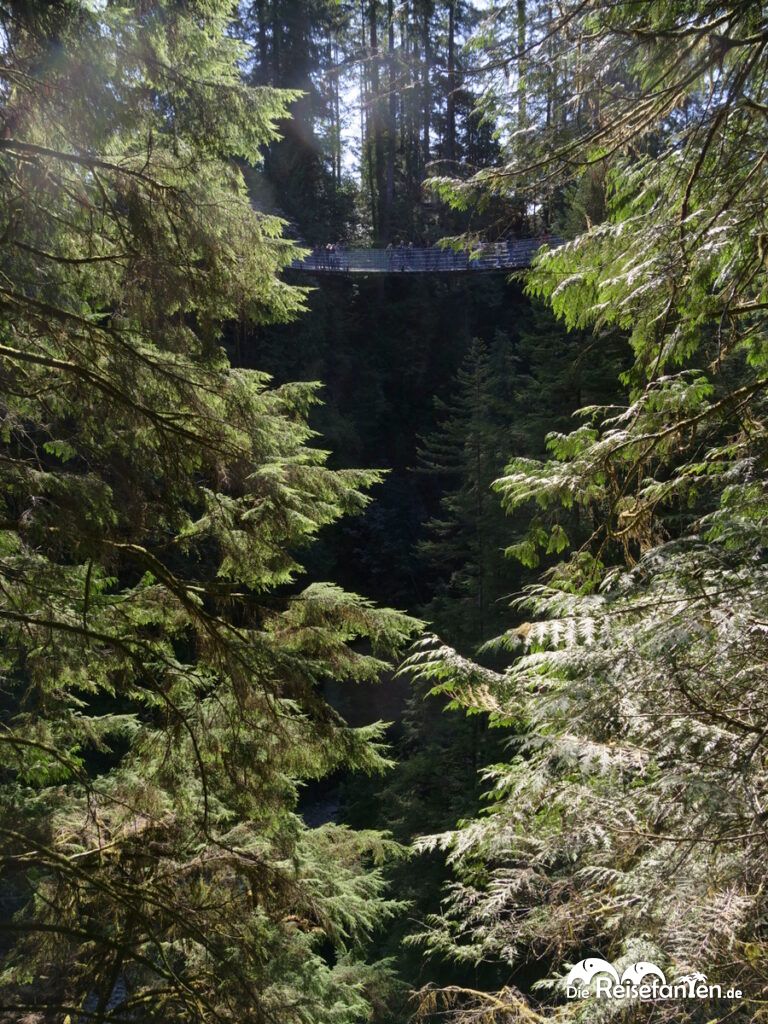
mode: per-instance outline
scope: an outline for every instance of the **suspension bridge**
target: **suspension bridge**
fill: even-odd
[[[316,273],[365,274],[468,272],[514,270],[527,268],[542,245],[553,247],[562,244],[562,239],[553,237],[523,239],[481,244],[474,250],[457,250],[439,247],[390,246],[386,249],[333,247],[316,248],[302,260],[294,260],[291,269]]]

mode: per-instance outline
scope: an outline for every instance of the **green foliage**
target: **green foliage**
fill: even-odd
[[[437,402],[439,428],[427,438],[420,455],[421,469],[444,482],[439,515],[426,522],[427,538],[420,546],[421,556],[434,582],[435,598],[424,609],[425,616],[461,650],[471,651],[505,626],[509,596],[524,582],[519,567],[498,557],[505,550],[529,569],[538,566],[542,556],[559,554],[569,546],[569,532],[578,538],[585,531],[575,514],[564,524],[529,517],[527,505],[534,498],[546,510],[555,492],[566,509],[585,503],[587,496],[565,475],[571,472],[565,463],[593,432],[587,427],[575,434],[552,433],[552,427],[568,428],[572,413],[585,399],[605,399],[616,392],[615,376],[622,365],[623,345],[610,345],[600,365],[592,366],[584,334],[564,330],[538,303],[521,311],[516,339],[512,340],[498,332],[489,346],[476,339],[455,379],[450,400]],[[556,456],[562,478],[558,484],[550,467],[537,463],[545,448]],[[499,479],[509,450],[521,453]],[[491,492],[492,486],[503,494],[501,504]]]
[[[355,969],[367,936],[398,907],[383,897],[381,860],[397,852],[384,838],[331,825],[310,831],[295,812],[300,783],[346,767],[374,773],[386,766],[380,725],[352,730],[321,698],[322,680],[371,680],[416,629],[416,622],[326,584],[297,587],[301,552],[324,526],[365,507],[376,472],[330,470],[305,419],[317,396],[314,384],[271,386],[267,374],[230,368],[220,344],[222,323],[236,315],[257,323],[288,320],[302,309],[303,294],[277,276],[294,255],[278,220],[253,210],[233,156],[257,162],[293,94],[241,85],[238,65],[244,50],[230,33],[230,4],[13,4],[3,11],[3,136],[0,142],[0,349],[2,388],[0,623],[3,685],[0,761],[2,883],[16,905],[1,977],[5,1020],[78,1018],[89,994],[99,1020],[119,978],[129,987],[126,1009],[147,1021],[360,1021],[389,967]]]
[[[606,219],[540,259],[528,285],[571,327],[595,331],[595,353],[617,329],[629,338],[635,361],[623,378],[629,394],[623,406],[590,405],[577,429],[550,436],[548,461],[515,456],[497,486],[509,511],[529,510],[530,529],[515,553],[532,564],[542,551],[573,552],[528,592],[516,610],[531,619],[507,631],[499,643],[517,658],[504,673],[479,668],[436,641],[412,660],[426,682],[460,704],[524,726],[507,760],[487,770],[489,813],[422,842],[425,849],[445,849],[457,875],[440,913],[430,919],[421,938],[434,953],[473,963],[495,961],[506,971],[537,963],[536,1010],[514,990],[425,992],[425,1009],[447,1008],[459,1019],[621,1021],[760,1021],[768,968],[764,938],[766,700],[764,491],[766,470],[765,335],[766,98],[764,12],[759,4],[696,1],[678,4],[532,4],[533,37],[515,59],[518,76],[524,61],[530,83],[552,66],[565,84],[563,107],[529,107],[531,130],[525,150],[510,141],[505,167],[484,170],[469,182],[441,183],[461,201],[486,188],[535,197],[572,194],[597,166],[607,188]],[[562,983],[568,966],[593,951],[619,964],[643,958],[661,964],[670,978],[701,970],[712,980],[745,990],[743,1002],[566,1001]],[[493,54],[516,16],[517,4],[495,10],[484,45]],[[570,532],[574,514],[589,528],[582,543]],[[508,108],[508,123],[519,121],[519,109]]]
[[[440,429],[427,439],[420,453],[421,471],[433,474],[446,481],[439,514],[427,522],[428,537],[418,546],[421,559],[439,579],[435,598],[425,610],[426,617],[437,620],[458,645],[474,645],[500,628],[500,599],[513,585],[498,557],[508,529],[498,505],[490,493],[490,485],[503,467],[504,452],[508,447],[515,407],[503,399],[512,397],[515,373],[513,353],[508,339],[498,334],[489,349],[479,338],[473,341],[456,378],[451,404],[439,403]]]

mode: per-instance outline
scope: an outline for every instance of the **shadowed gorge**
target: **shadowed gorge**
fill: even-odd
[[[768,506],[768,345],[768,6],[754,0],[493,0],[11,0],[0,5],[0,1024],[764,1024],[768,991],[765,872],[768,861]]]

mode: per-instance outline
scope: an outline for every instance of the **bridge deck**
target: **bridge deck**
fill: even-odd
[[[291,269],[313,272],[360,273],[366,274],[412,272],[422,273],[515,270],[530,266],[533,257],[542,245],[556,246],[562,243],[560,239],[547,238],[483,244],[473,253],[433,247],[427,248],[396,247],[392,249],[338,249],[334,252],[323,250],[312,253],[303,260],[294,260]]]

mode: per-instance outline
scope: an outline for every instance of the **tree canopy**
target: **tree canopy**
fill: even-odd
[[[18,907],[2,982],[3,1019],[110,1019],[117,982],[128,988],[119,1013],[166,1021],[359,1020],[366,1010],[366,968],[354,966],[366,934],[395,907],[381,898],[380,863],[394,848],[385,837],[332,825],[309,831],[295,811],[299,787],[345,764],[370,773],[384,767],[380,726],[351,729],[322,698],[323,679],[370,680],[414,629],[414,621],[324,583],[286,588],[301,572],[300,553],[323,526],[364,507],[375,472],[330,470],[305,418],[317,395],[312,383],[272,387],[266,374],[231,368],[220,344],[223,322],[238,317],[257,323],[288,319],[302,309],[303,293],[277,276],[294,253],[277,220],[252,208],[235,158],[257,162],[293,94],[243,84],[238,66],[243,47],[230,35],[230,4],[209,1],[191,4],[13,4],[3,8],[0,285],[2,404],[0,606],[3,688],[0,764],[4,885]]]
[[[766,667],[763,639],[766,602],[764,551],[766,226],[766,35],[763,5],[750,3],[604,4],[535,5],[524,47],[516,50],[517,87],[508,106],[509,141],[506,161],[465,181],[436,180],[435,187],[460,206],[487,190],[525,194],[556,209],[584,192],[584,181],[603,183],[606,219],[586,222],[570,243],[541,257],[528,285],[571,327],[589,328],[605,343],[616,330],[627,334],[635,359],[625,375],[627,403],[584,408],[580,427],[549,436],[550,459],[514,458],[495,486],[507,510],[531,509],[525,555],[565,548],[567,554],[516,602],[518,621],[498,641],[515,659],[502,674],[481,670],[436,643],[415,659],[424,675],[454,699],[520,731],[512,757],[486,770],[492,813],[423,843],[448,848],[458,876],[442,914],[434,916],[423,938],[432,949],[476,962],[491,957],[511,966],[545,960],[539,987],[550,1019],[701,1020],[701,1004],[675,1001],[635,1006],[562,1000],[565,969],[595,947],[619,965],[650,959],[674,978],[696,971],[748,993],[743,1003],[710,1006],[710,1017],[758,1021],[766,969],[764,934]],[[513,991],[471,994],[447,990],[442,997],[465,1020],[479,1013],[529,1020],[534,1011]],[[523,124],[520,92],[548,74],[570,83],[562,108],[528,104]],[[489,75],[498,71],[503,30],[518,12],[508,6],[497,12],[478,46]],[[574,512],[590,527],[585,541],[569,530]]]
[[[705,0],[402,0],[13,1],[0,9],[0,1021],[29,1024],[129,1021],[284,1024],[401,1024],[413,1018],[459,1024],[764,1021],[766,992],[767,689],[766,322],[768,303],[768,35],[765,3]],[[526,274],[298,276],[290,265],[305,244],[462,245],[523,237],[550,240]],[[744,993],[703,999],[571,997],[565,984],[571,966],[600,956],[618,973],[637,963]]]

